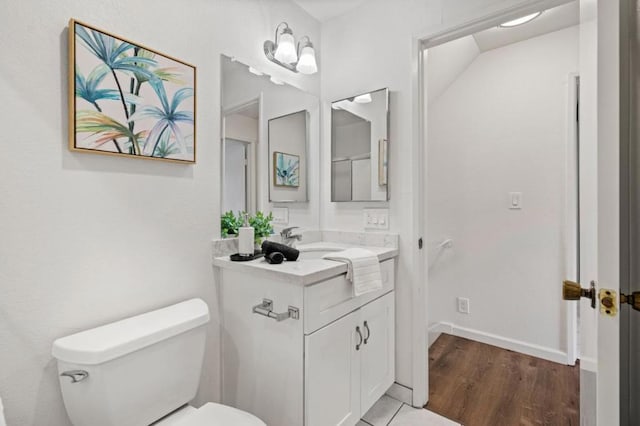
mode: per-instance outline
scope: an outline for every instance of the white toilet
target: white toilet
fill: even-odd
[[[209,312],[206,303],[199,299],[193,299],[178,304],[62,338],[54,341],[52,353],[57,360],[63,397],[68,415],[75,426],[145,426],[153,423],[157,426],[267,426],[260,419],[246,412],[220,404],[208,403],[198,409],[186,404],[196,396],[203,362],[206,336],[205,327],[209,320]]]

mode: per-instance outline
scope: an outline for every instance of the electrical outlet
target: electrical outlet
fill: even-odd
[[[466,314],[470,314],[470,300],[467,298],[457,297],[458,312]]]

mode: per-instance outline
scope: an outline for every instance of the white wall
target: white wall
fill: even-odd
[[[418,230],[413,229],[412,207],[418,200],[413,192],[412,171],[412,141],[412,100],[419,95],[412,92],[413,55],[412,38],[416,36],[422,37],[489,15],[505,8],[530,2],[525,0],[369,0],[361,7],[322,24],[321,91],[323,117],[330,116],[330,102],[384,87],[390,88],[390,154],[389,175],[391,198],[390,202],[358,203],[331,203],[330,166],[330,120],[323,120],[321,158],[321,224],[323,228],[342,230],[363,230],[362,209],[366,207],[390,207],[390,230],[400,234],[400,253],[396,290],[396,382],[412,387],[412,327],[424,328],[424,324],[411,324],[411,290],[413,285],[411,277],[413,263],[412,256]]]
[[[241,0],[173,2],[165,0],[124,1],[73,0],[21,2],[2,0],[3,41],[0,45],[0,92],[5,154],[0,157],[0,367],[0,391],[9,425],[69,425],[58,386],[56,365],[50,354],[52,341],[61,336],[192,297],[205,298],[212,311],[205,367],[198,402],[219,399],[218,310],[210,257],[210,239],[219,234],[220,167],[219,88],[220,53],[230,54],[268,71],[277,69],[264,58],[262,42],[272,37],[276,25],[285,18],[297,34],[308,34],[320,51],[319,24],[290,2],[275,0]],[[198,162],[193,166],[68,152],[67,143],[67,23],[71,16],[189,62],[198,66],[197,109]],[[319,93],[319,76],[301,76],[278,70],[279,77],[313,93]]]
[[[258,142],[259,124],[257,119],[238,114],[230,114],[225,117],[225,137],[242,141],[254,143]]]
[[[480,334],[491,334],[503,339],[540,347],[546,357],[562,362],[566,360],[566,303],[559,296],[559,285],[566,276],[565,219],[565,187],[568,125],[567,111],[569,74],[579,70],[579,30],[576,26],[482,53],[468,67],[428,108],[428,179],[429,208],[428,212],[429,246],[429,324],[444,322],[471,329]],[[433,57],[428,53],[427,72],[449,67],[444,57]],[[523,192],[523,210],[509,210],[509,192]],[[457,296],[470,298],[471,314],[457,313]],[[437,245],[446,238],[453,239],[453,248],[438,250]]]
[[[428,60],[430,64],[439,64],[435,67],[430,67],[429,71],[426,76],[427,96],[429,105],[437,99],[467,68],[477,57],[481,52],[472,34],[437,46],[428,50]]]

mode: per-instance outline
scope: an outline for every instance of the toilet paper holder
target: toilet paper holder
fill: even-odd
[[[299,319],[299,309],[295,307],[289,306],[287,312],[277,313],[273,311],[273,301],[269,299],[263,299],[262,303],[257,305],[253,306],[252,311],[254,313],[274,319],[278,322],[283,321],[290,318],[297,320]]]

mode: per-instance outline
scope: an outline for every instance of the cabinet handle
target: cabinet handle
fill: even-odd
[[[359,338],[359,342],[356,346],[356,350],[358,351],[363,342],[363,337],[359,326],[357,326],[356,329],[356,333],[358,334]]]
[[[364,327],[367,333],[365,339],[364,337],[364,342],[365,346],[367,344],[371,334],[367,321],[364,321]]]

